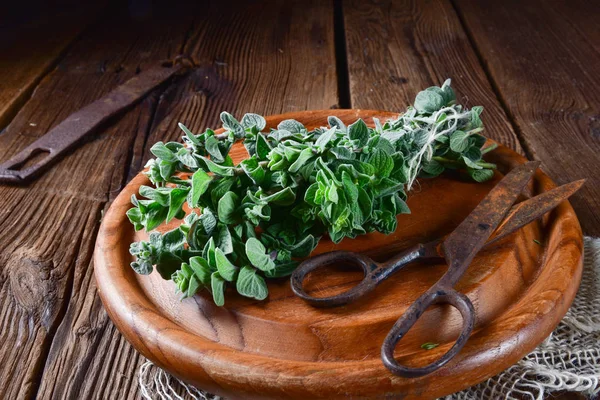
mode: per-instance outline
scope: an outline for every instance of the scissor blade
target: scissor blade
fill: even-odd
[[[536,196],[513,206],[502,223],[497,229],[487,243],[489,244],[498,240],[539,218],[563,202],[580,189],[585,182],[585,178],[581,180],[575,181],[553,189],[549,191]]]
[[[469,215],[443,242],[443,252],[449,266],[448,273],[441,279],[452,286],[458,281],[474,257],[504,218],[535,171],[539,166],[541,162],[528,162],[513,169],[494,187],[474,210]]]

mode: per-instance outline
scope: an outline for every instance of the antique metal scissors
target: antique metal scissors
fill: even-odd
[[[433,286],[416,300],[396,322],[383,342],[381,353],[383,363],[392,373],[404,377],[419,377],[437,370],[453,358],[466,343],[474,327],[475,321],[475,310],[468,297],[452,288],[460,279],[477,253],[486,245],[495,242],[548,212],[577,191],[585,180],[576,181],[556,188],[514,205],[523,189],[539,166],[540,162],[528,162],[513,169],[497,184],[457,228],[447,236],[424,244],[417,244],[384,263],[378,263],[364,255],[346,251],[335,251],[312,257],[300,264],[291,277],[291,285],[294,293],[312,305],[319,307],[331,307],[344,305],[360,298],[373,290],[383,281],[417,259],[444,259],[449,269]],[[426,310],[432,304],[448,304],[458,309],[463,319],[462,331],[452,348],[439,359],[424,367],[412,368],[401,365],[393,357],[395,347]],[[303,290],[303,280],[312,271],[332,264],[349,264],[361,267],[365,275],[360,283],[349,290],[331,297],[313,297]]]

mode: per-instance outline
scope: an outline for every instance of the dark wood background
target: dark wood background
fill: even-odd
[[[463,105],[484,105],[485,134],[544,164],[542,168],[559,183],[588,177],[586,187],[572,199],[586,235],[600,236],[600,13],[598,1],[441,0],[409,1],[319,1],[209,2],[160,4],[143,0],[82,6],[78,3],[17,4],[0,12],[0,161],[5,161],[77,109],[100,97],[141,70],[182,53],[191,55],[199,67],[186,76],[158,89],[96,137],[77,148],[37,180],[26,186],[0,186],[0,398],[138,398],[137,371],[143,360],[119,334],[102,308],[93,277],[92,251],[102,214],[122,187],[144,165],[151,144],[159,140],[178,140],[181,135],[175,124],[180,120],[195,131],[218,125],[219,111],[226,110],[238,116],[250,111],[266,115],[298,110],[352,108],[402,111],[418,91],[450,77]]]

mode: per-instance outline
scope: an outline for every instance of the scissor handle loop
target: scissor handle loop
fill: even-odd
[[[442,367],[458,354],[466,343],[474,327],[475,321],[475,310],[470,300],[463,294],[453,289],[437,289],[433,288],[424,294],[408,308],[408,309],[398,320],[388,334],[383,343],[381,350],[381,357],[386,368],[396,375],[408,378],[413,378],[426,375]],[[431,304],[443,303],[448,304],[458,309],[462,316],[463,322],[462,332],[452,347],[443,355],[435,361],[423,367],[413,368],[399,364],[394,357],[394,351],[398,343],[412,327]]]
[[[292,275],[290,280],[292,289],[296,295],[315,307],[331,307],[343,305],[353,301],[370,291],[377,285],[371,273],[380,266],[368,257],[360,254],[346,251],[334,251],[315,256],[308,259],[301,263],[296,269]],[[309,273],[320,268],[323,268],[335,264],[342,264],[360,267],[364,273],[364,277],[360,283],[345,292],[329,297],[314,297],[305,292],[303,285],[304,280]]]

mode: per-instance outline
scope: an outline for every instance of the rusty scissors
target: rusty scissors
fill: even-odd
[[[513,169],[499,182],[453,232],[444,237],[425,244],[417,244],[384,263],[378,263],[364,255],[346,251],[335,251],[312,257],[301,263],[291,276],[291,285],[294,293],[315,307],[331,307],[344,305],[360,298],[373,290],[383,281],[417,259],[444,259],[449,269],[434,285],[417,299],[396,322],[382,344],[381,357],[384,364],[392,373],[404,377],[419,377],[437,370],[453,358],[465,345],[475,325],[475,310],[469,298],[453,288],[463,275],[475,256],[485,245],[495,242],[548,212],[577,191],[585,180],[576,181],[556,188],[514,205],[523,189],[539,166],[540,162],[528,162]],[[424,367],[414,368],[403,366],[396,361],[393,354],[396,346],[430,305],[434,304],[448,304],[460,311],[463,321],[462,330],[454,345],[439,359]],[[360,283],[347,291],[331,297],[313,297],[303,290],[303,281],[311,271],[333,264],[355,265],[362,268],[365,276]]]

